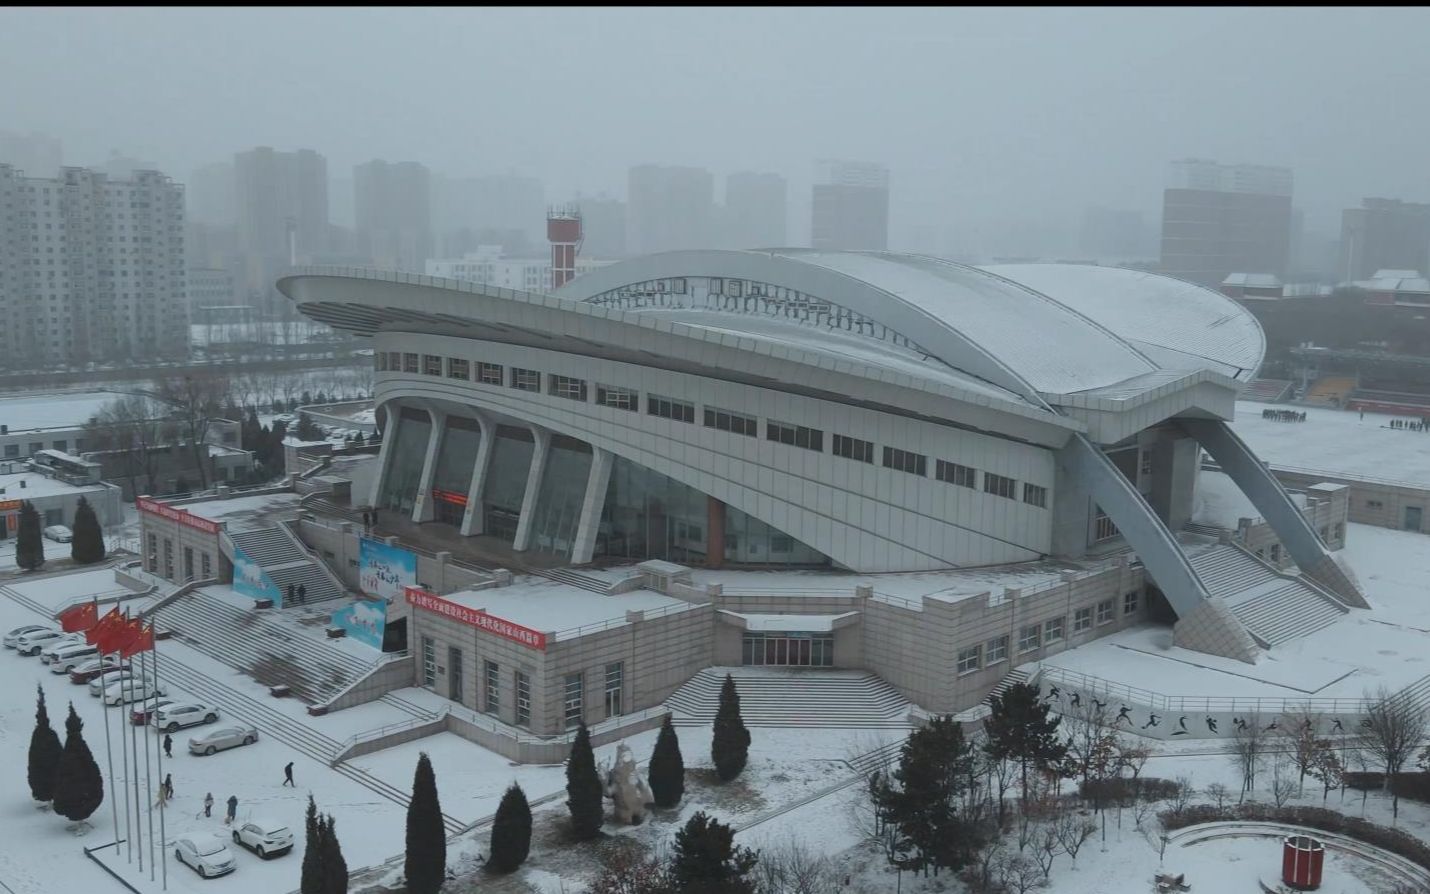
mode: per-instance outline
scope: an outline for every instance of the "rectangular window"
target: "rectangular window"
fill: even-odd
[[[447,358],[447,377],[455,379],[466,380],[470,380],[470,361],[458,358]]]
[[[935,471],[935,477],[939,480],[955,485],[972,489],[976,487],[976,469],[955,463],[937,459]]]
[[[512,375],[511,384],[512,388],[520,390],[537,392],[541,391],[541,375],[539,371],[513,367],[511,371]]]
[[[515,674],[516,702],[515,722],[519,726],[530,726],[531,709],[530,676],[525,672],[518,670]]]
[[[1061,617],[1046,620],[1043,625],[1043,640],[1045,644],[1049,644],[1060,641],[1064,639],[1064,629],[1065,619]]]
[[[1140,452],[1140,476],[1145,477],[1152,475],[1152,452],[1149,450],[1144,450]]]
[[[1073,632],[1078,633],[1086,630],[1092,627],[1093,623],[1093,609],[1090,607],[1076,609],[1074,616]]]
[[[872,464],[874,448],[873,442],[858,439],[835,433],[832,437],[832,451],[834,455]]]
[[[1378,510],[1383,508],[1383,502],[1376,500],[1367,500],[1367,509]],[[8,454],[8,448],[7,450],[7,456]]]
[[[201,578],[205,580],[210,579],[211,573],[211,556],[206,552],[201,555]]]
[[[485,700],[484,710],[488,713],[494,715],[499,715],[500,707],[500,671],[498,663],[488,660],[484,660]]]
[[[564,727],[569,728],[575,727],[583,720],[583,673],[566,674],[564,679],[563,700],[563,707]]]
[[[707,406],[703,413],[704,426],[745,436],[757,437],[757,418],[746,415]]]
[[[395,352],[388,352],[388,363],[387,367],[389,371],[398,372],[402,370],[402,353],[393,351]]]
[[[1047,489],[1041,486],[1025,483],[1023,490],[1023,502],[1041,508],[1046,508],[1047,500]]]
[[[1124,594],[1123,609],[1123,615],[1133,614],[1138,610],[1140,602],[1140,591],[1132,591]]]
[[[477,379],[479,383],[499,386],[503,384],[504,372],[502,365],[484,362],[477,362]]]
[[[650,415],[693,424],[695,416],[695,408],[694,404],[654,395],[647,395],[647,413]]]
[[[963,674],[969,673],[979,670],[982,664],[982,644],[959,650],[957,657],[957,674]]]
[[[375,367],[376,371],[386,371],[388,366],[387,352],[375,352]]]
[[[436,648],[433,637],[424,635],[422,639],[423,685],[427,687],[434,687],[437,673],[435,660]]]
[[[174,580],[174,556],[173,541],[167,537],[164,542],[164,577],[168,580]]]
[[[419,372],[419,355],[416,353],[403,353],[403,371],[406,373],[415,373]]]
[[[999,662],[1006,660],[1008,653],[1008,645],[1009,637],[1006,635],[994,638],[988,641],[986,647],[986,665],[990,666]]]
[[[926,456],[887,446],[886,445],[883,450],[883,466],[889,468],[921,476],[926,476]]]
[[[1111,622],[1114,616],[1114,603],[1112,599],[1100,601],[1097,605],[1096,621],[1099,626]]]
[[[623,714],[623,662],[607,664],[605,670],[605,687],[604,700],[606,717],[614,717]]]
[[[194,579],[194,553],[192,547],[185,546],[183,554],[184,581],[190,581]]]
[[[596,388],[596,404],[631,411],[638,411],[639,395],[637,391],[598,384]]]
[[[1019,653],[1024,653],[1035,650],[1041,646],[1041,625],[1037,623],[1021,627],[1018,644]]]
[[[158,567],[158,541],[156,533],[148,533],[147,566],[147,570],[152,573],[157,573]]]
[[[4,450],[4,454],[6,458],[18,458],[20,455],[20,448],[19,444],[6,444]]]
[[[587,400],[587,384],[586,380],[552,374],[548,376],[548,394],[584,402]]]
[[[984,491],[990,494],[1011,499],[1016,499],[1015,493],[1016,483],[1014,479],[992,473],[984,472]]]
[[[781,423],[772,420],[767,422],[766,436],[768,440],[812,450],[822,452],[822,440],[823,434],[821,430]]]

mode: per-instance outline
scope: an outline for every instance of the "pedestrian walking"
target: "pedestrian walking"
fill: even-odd
[[[363,523],[365,530],[370,529],[371,527],[371,520],[370,511],[364,510],[362,514]]]
[[[166,733],[166,734],[163,740],[163,748],[166,758],[172,758],[172,736]]]
[[[167,800],[168,799],[172,799],[174,795],[174,789],[172,781],[172,774],[170,773],[165,776],[163,783]]]
[[[303,584],[298,584],[298,600],[300,604],[304,603],[306,600],[306,586]]]
[[[238,802],[236,795],[231,795],[227,802],[227,814],[225,820],[225,824],[231,824],[235,821]]]
[[[284,768],[285,780],[283,784],[284,785],[295,787],[293,776],[293,769],[294,763],[290,761]]]
[[[296,602],[296,590],[295,585],[289,584],[287,588],[287,598],[290,603]]]
[[[211,812],[214,800],[210,791],[205,796],[203,804],[204,806],[203,813],[206,818],[211,818]]]
[[[168,789],[162,782],[158,789],[156,800],[154,806],[162,809],[166,807],[168,802]]]

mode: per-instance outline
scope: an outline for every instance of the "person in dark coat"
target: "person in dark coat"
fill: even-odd
[[[214,800],[211,792],[205,794],[204,803],[204,817],[211,817],[211,812]]]
[[[166,794],[166,798],[171,800],[174,795],[174,789],[172,781],[172,774],[166,774],[163,784]]]
[[[172,745],[173,743],[171,735],[166,733],[162,743],[164,752],[166,758],[172,758]]]
[[[294,763],[290,761],[284,768],[285,780],[283,784],[284,785],[295,787],[293,776],[293,769]]]
[[[225,824],[232,824],[236,817],[236,813],[238,802],[236,795],[231,795],[227,802],[227,812]]]
[[[298,602],[301,604],[305,602],[306,598],[306,586],[303,584],[298,584]]]

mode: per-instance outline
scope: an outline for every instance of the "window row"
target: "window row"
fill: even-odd
[[[974,672],[994,665],[1008,658],[1009,636],[1005,634],[982,643],[960,649],[956,657],[956,672],[961,675]],[[1060,616],[1037,623],[1027,624],[1020,628],[1017,643],[1017,653],[1022,655],[1065,640],[1065,617]],[[1072,633],[1078,634],[1094,627],[1094,614],[1097,627],[1110,623],[1116,618],[1116,602],[1111,597],[1094,605],[1079,608],[1074,611]],[[1133,615],[1141,605],[1140,590],[1123,594],[1122,616]]]
[[[503,366],[479,361],[473,366],[468,360],[413,353],[376,352],[378,371],[397,371],[468,380],[475,371],[476,382],[541,393],[542,372],[512,366],[509,381],[505,381]],[[766,440],[823,453],[823,430],[772,420],[766,420]],[[758,418],[706,405],[703,414],[703,426],[749,437],[757,437]],[[695,403],[649,394],[646,395],[646,414],[694,425],[696,414]],[[881,456],[883,467],[927,478],[927,456],[886,445]],[[639,412],[640,392],[597,383],[595,390],[596,404],[635,412]],[[933,474],[939,481],[976,490],[978,471],[971,467],[936,458]],[[874,460],[874,442],[835,433],[831,449],[836,456],[872,464]],[[547,394],[587,402],[588,382],[582,379],[547,373]],[[983,492],[1013,500],[1020,499],[1017,480],[989,472],[983,472]],[[1047,487],[1022,482],[1021,502],[1040,508],[1047,508]]]

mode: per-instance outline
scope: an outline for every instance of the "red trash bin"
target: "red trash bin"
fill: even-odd
[[[1308,891],[1317,889],[1321,886],[1324,857],[1324,845],[1319,841],[1309,836],[1296,835],[1283,838],[1283,864],[1282,873],[1283,883],[1295,889]]]

